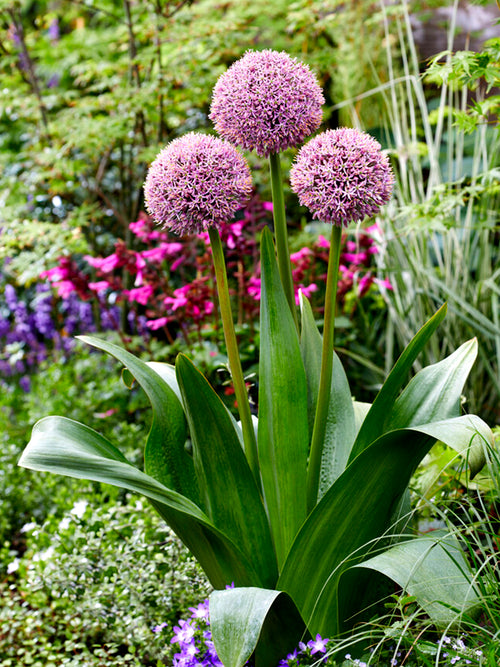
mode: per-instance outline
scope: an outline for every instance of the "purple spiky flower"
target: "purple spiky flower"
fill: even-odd
[[[329,130],[316,136],[299,151],[290,173],[290,181],[293,191],[298,195],[300,203],[308,207],[314,218],[340,226],[347,225],[353,221],[361,221],[367,216],[374,216],[380,208],[390,200],[394,180],[394,176],[388,158],[381,150],[380,144],[370,135],[357,129],[341,128],[336,130]]]
[[[189,133],[169,143],[158,155],[149,168],[144,187],[146,209],[157,223],[181,235],[201,232],[212,226],[218,227],[232,219],[236,211],[248,201],[253,186],[249,166],[244,158],[232,144],[213,136],[194,133]]]
[[[264,50],[260,51],[249,51],[221,75],[214,88],[210,116],[218,133],[227,140],[248,150],[255,150],[259,155],[264,157],[298,145],[318,128],[322,119],[322,106],[325,100],[315,76],[309,67],[284,52]]]

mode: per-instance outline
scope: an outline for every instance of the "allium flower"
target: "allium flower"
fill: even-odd
[[[218,133],[226,139],[248,150],[255,150],[260,155],[265,157],[301,143],[320,126],[322,118],[321,107],[325,100],[315,76],[309,68],[284,52],[264,51],[249,51],[220,77],[214,88],[210,116]]]
[[[242,207],[250,197],[252,185],[249,167],[242,155],[230,144],[216,137],[194,133],[190,133],[172,141],[162,150],[150,167],[144,186],[146,208],[156,222],[173,231],[182,235],[202,231],[210,226],[217,226],[230,220],[238,209]]]
[[[347,225],[352,221],[361,221],[367,216],[374,216],[383,204],[389,201],[394,181],[394,177],[387,156],[381,152],[379,143],[371,136],[356,129],[342,128],[335,130],[329,130],[320,134],[307,143],[299,152],[290,173],[291,187],[298,196],[301,204],[307,206],[315,218],[338,225]]]

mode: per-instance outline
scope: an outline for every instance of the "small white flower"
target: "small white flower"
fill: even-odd
[[[71,513],[79,518],[82,518],[88,505],[88,501],[82,500],[76,502],[71,510]]]
[[[21,533],[26,533],[31,531],[37,527],[37,526],[36,522],[30,522],[25,524],[24,524],[20,530]]]
[[[71,519],[68,515],[67,517],[64,517],[59,523],[59,530],[67,530],[70,525],[71,521]]]
[[[32,560],[35,562],[41,561],[45,561],[50,560],[53,555],[55,550],[53,546],[49,546],[46,550],[39,552],[35,554],[34,555]]]
[[[16,558],[14,560],[10,562],[7,566],[7,574],[11,574],[19,569],[20,559]]]

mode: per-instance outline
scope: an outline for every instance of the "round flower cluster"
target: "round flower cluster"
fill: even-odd
[[[381,153],[381,146],[373,137],[356,129],[341,128],[336,130],[329,130],[318,135],[306,144],[299,152],[290,173],[290,181],[293,191],[298,195],[300,203],[309,208],[314,218],[340,226],[355,221],[361,221],[367,216],[373,216],[378,212],[381,206],[389,201],[394,183],[394,178],[387,155]]]
[[[220,77],[214,88],[210,116],[219,135],[247,150],[254,150],[261,156],[267,157],[271,154],[296,146],[320,126],[322,118],[322,106],[325,100],[315,76],[307,66],[283,52],[264,50],[260,51],[249,51]]]
[[[190,133],[172,141],[162,150],[151,165],[147,175],[144,187],[146,209],[157,223],[181,235],[200,232],[211,226],[218,226],[229,221],[240,208],[249,200],[252,188],[252,180],[247,162],[234,146],[223,140],[212,136],[195,133]]]

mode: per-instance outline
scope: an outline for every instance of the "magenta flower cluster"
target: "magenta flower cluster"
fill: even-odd
[[[318,135],[301,148],[291,169],[290,178],[291,187],[298,196],[301,204],[309,208],[314,218],[340,226],[362,220],[366,217],[375,215],[383,204],[389,201],[393,189],[394,178],[387,155],[381,152],[381,146],[372,136],[356,129],[342,128],[335,130],[329,130]]]
[[[214,88],[210,116],[219,135],[247,150],[254,150],[261,156],[265,157],[300,144],[320,126],[322,118],[322,106],[325,100],[315,76],[307,66],[283,52],[265,50],[248,52],[231,66],[219,79]]]
[[[211,226],[217,227],[231,219],[237,210],[244,206],[249,199],[252,189],[252,180],[248,165],[243,157],[232,144],[216,137],[194,133],[190,133],[171,142],[158,155],[150,167],[144,186],[145,202],[146,208],[156,222],[181,235],[192,233],[201,232]]]

